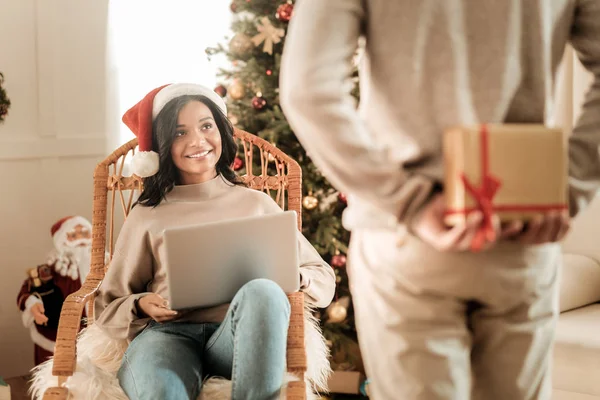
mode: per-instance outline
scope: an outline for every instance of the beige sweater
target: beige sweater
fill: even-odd
[[[598,154],[600,139],[600,0],[298,0],[288,31],[281,69],[281,105],[295,132],[311,158],[337,188],[351,195],[344,223],[347,228],[397,225],[397,218],[406,223],[429,196],[433,183],[443,181],[441,137],[446,128],[459,124],[506,122],[540,123],[551,120],[555,74],[568,41],[572,44],[584,65],[596,76],[583,106],[583,111],[570,140],[570,192],[571,214],[575,214],[590,201],[600,186],[600,160]],[[353,55],[361,34],[366,38],[365,56],[362,63],[360,113],[355,112],[355,103],[349,94]]]
[[[277,213],[282,209],[265,193],[239,186],[234,186],[220,177],[198,185],[176,186],[159,206],[151,208],[138,205],[132,209],[122,228],[116,244],[113,258],[100,290],[95,304],[98,315],[97,324],[113,337],[133,339],[146,325],[150,319],[138,317],[134,301],[151,292],[157,293],[167,299],[166,274],[164,263],[165,255],[162,232],[169,227]],[[301,280],[300,286],[308,301],[319,307],[326,307],[332,300],[335,288],[335,275],[331,267],[327,265],[303,235],[299,235],[299,253]],[[181,320],[200,322],[222,322],[229,305],[224,304],[220,306],[190,311],[180,316]]]

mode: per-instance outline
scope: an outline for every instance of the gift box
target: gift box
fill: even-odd
[[[518,219],[527,221],[536,215],[545,212],[567,209],[567,140],[561,129],[548,128],[542,125],[530,124],[493,124],[477,126],[453,128],[445,132],[443,143],[445,170],[444,190],[447,208],[444,221],[451,226],[464,220],[467,215],[476,209],[484,213],[484,223],[491,224],[491,215],[497,214],[502,222]]]
[[[363,377],[361,373],[357,371],[333,371],[328,380],[328,390],[330,393],[343,394],[360,394],[360,388]]]

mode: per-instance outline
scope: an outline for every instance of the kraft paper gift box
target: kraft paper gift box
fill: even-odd
[[[484,215],[484,224],[491,223],[490,215],[495,214],[504,222],[516,219],[527,221],[536,215],[544,212],[567,209],[567,142],[562,130],[548,128],[542,125],[532,124],[491,124],[476,126],[456,127],[445,132],[443,143],[445,170],[444,189],[446,204],[445,222],[450,225],[460,223],[472,210],[481,210]]]
[[[361,373],[357,371],[334,371],[332,375],[328,378],[328,389],[330,393],[345,394],[360,394],[360,388],[363,377]]]

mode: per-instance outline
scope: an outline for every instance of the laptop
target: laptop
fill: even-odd
[[[264,278],[275,282],[287,293],[299,290],[298,234],[296,213],[292,210],[280,213],[240,219],[228,220],[199,225],[169,228],[164,230],[164,242],[166,253],[166,275],[171,309],[178,310],[214,306],[230,302],[242,286],[253,279]]]

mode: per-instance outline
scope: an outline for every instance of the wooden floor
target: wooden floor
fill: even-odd
[[[6,379],[4,380],[11,386],[11,400],[32,400],[27,394],[28,382],[30,378],[29,376],[23,376],[21,377],[17,377]],[[367,400],[367,398],[362,396],[348,395],[332,394],[324,398],[328,398],[332,400]]]
[[[31,378],[28,376],[23,376],[21,377],[16,377],[5,379],[6,383],[10,386],[11,390],[11,400],[30,400],[31,398],[27,395],[28,381]]]

